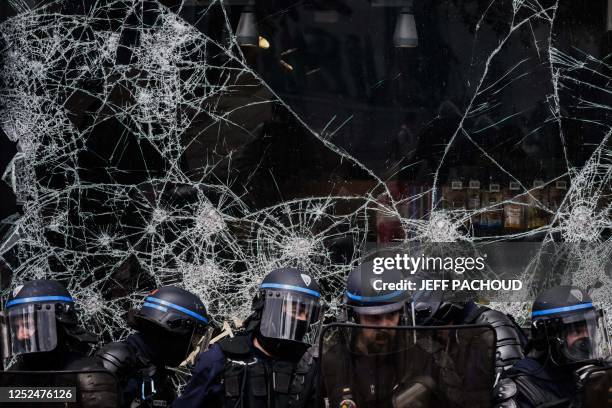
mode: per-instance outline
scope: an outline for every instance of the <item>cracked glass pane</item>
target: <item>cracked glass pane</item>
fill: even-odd
[[[247,0],[117,0],[7,1],[2,6],[0,110],[3,143],[15,142],[17,153],[7,161],[3,176],[22,211],[4,223],[0,257],[1,288],[33,278],[50,277],[64,280],[83,307],[88,324],[107,339],[125,336],[124,311],[157,285],[177,284],[200,295],[216,319],[234,324],[248,315],[250,301],[262,276],[273,267],[292,265],[309,269],[322,283],[333,313],[347,272],[368,249],[387,243],[406,246],[414,242],[461,242],[477,248],[490,243],[530,243],[539,248],[518,273],[525,283],[524,294],[481,294],[522,319],[528,314],[525,302],[550,283],[570,283],[589,288],[596,302],[610,304],[612,150],[610,84],[611,36],[601,16],[607,14],[607,2],[533,1],[432,1],[366,0],[257,1],[252,12],[245,10]],[[544,259],[564,259],[546,270]]]

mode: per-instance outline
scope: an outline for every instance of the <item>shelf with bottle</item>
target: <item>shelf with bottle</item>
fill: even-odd
[[[398,180],[398,188],[401,193],[394,197],[401,217],[421,222],[428,219],[432,208],[455,212],[458,218],[465,218],[463,231],[472,236],[482,238],[513,234],[519,234],[518,240],[539,240],[542,236],[538,234],[522,234],[545,227],[554,221],[554,216],[561,206],[570,187],[568,179],[540,172],[534,174],[534,179],[519,181],[499,173],[488,173],[480,174],[473,169],[463,169],[463,176],[456,172],[435,189],[435,204],[432,186],[424,181]],[[385,214],[378,214],[376,223],[381,225],[373,230],[384,230],[387,226],[380,217]],[[607,208],[609,212],[610,188],[602,194],[601,202],[607,201]]]
[[[503,208],[502,201],[503,195],[500,183],[491,177],[490,176],[487,188],[482,192],[482,205],[487,210],[482,212],[479,228],[480,235],[498,235],[502,232],[503,226]]]
[[[475,176],[465,178],[457,176],[447,181],[438,189],[440,200],[440,207],[448,211],[465,211],[471,214],[464,227],[473,235],[480,237],[519,233],[544,227],[552,222],[554,213],[559,207],[568,189],[568,182],[562,179],[547,183],[540,179],[532,180],[529,184],[523,185],[516,180],[496,178],[491,174],[486,182]],[[406,191],[407,193],[406,204],[401,211],[403,217],[422,220],[427,219],[432,205],[431,187],[424,184],[407,183]]]
[[[528,205],[526,213],[526,223],[527,229],[535,229],[543,227],[549,224],[551,220],[551,214],[548,207],[549,198],[545,186],[544,181],[540,179],[533,180],[533,185],[527,196],[527,201]]]
[[[568,184],[566,180],[556,180],[553,185],[549,187],[548,194],[548,202],[550,210],[554,213],[558,211],[562,204],[566,194],[568,190]]]

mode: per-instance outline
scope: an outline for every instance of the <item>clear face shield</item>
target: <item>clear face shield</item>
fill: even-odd
[[[197,328],[193,333],[190,344],[188,352],[190,353],[197,348],[202,351],[206,351],[208,348],[211,338],[212,338],[213,328],[208,326],[201,328]]]
[[[558,348],[559,354],[569,362],[574,363],[584,362],[592,360],[602,359],[610,355],[610,347],[605,318],[602,310],[593,309],[580,314],[570,316],[560,317],[558,323]]]
[[[13,306],[6,310],[2,314],[2,335],[3,339],[2,356],[5,359],[26,353],[45,352],[51,351],[57,347],[57,343],[58,337],[56,323],[56,313],[54,304],[25,304]]]
[[[261,320],[260,327],[261,334],[266,337],[271,338],[295,341],[311,345],[316,343],[318,331],[320,328],[320,314],[321,306],[319,298],[312,296],[289,291],[266,290],[266,297]]]

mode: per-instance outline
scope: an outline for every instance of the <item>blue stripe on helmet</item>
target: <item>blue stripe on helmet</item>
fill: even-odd
[[[201,315],[186,308],[164,300],[149,296],[145,300],[145,302],[152,302],[160,304],[176,310],[195,318],[207,324],[209,319]]]
[[[159,310],[163,312],[167,312],[168,310],[166,307],[162,306],[147,302],[144,302],[143,307],[148,307],[153,308]]]
[[[372,296],[362,296],[350,293],[351,292],[346,291],[346,296],[352,300],[368,302],[378,302],[392,299],[397,296],[405,292],[404,290],[399,290],[394,292],[382,295]]]
[[[74,301],[71,297],[61,296],[38,296],[34,297],[31,297],[15,299],[11,300],[6,303],[6,309],[16,305],[30,303],[38,302],[55,301],[59,301],[63,302],[74,303]]]
[[[594,308],[592,303],[585,303],[564,307],[555,308],[536,311],[532,312],[532,318],[535,317],[553,314],[578,310],[590,308]]]
[[[274,289],[284,289],[301,292],[314,296],[318,298],[320,297],[320,293],[314,290],[298,286],[282,284],[270,283],[263,283],[259,288],[265,289],[269,288]]]

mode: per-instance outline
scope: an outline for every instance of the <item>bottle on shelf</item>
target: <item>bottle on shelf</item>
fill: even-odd
[[[466,208],[466,192],[463,183],[462,179],[458,177],[454,177],[450,179],[450,185],[446,185],[442,187],[443,199],[443,208],[449,210],[460,210]]]
[[[548,197],[547,190],[542,179],[537,179],[533,181],[533,186],[527,198],[528,200],[528,207],[526,215],[526,225],[528,229],[536,229],[549,224],[550,214],[544,209],[548,208]]]
[[[549,208],[556,213],[559,209],[564,199],[568,189],[568,185],[566,180],[556,180],[549,190],[548,200],[549,202]]]
[[[507,187],[503,192],[504,201],[508,201],[503,205],[503,223],[505,231],[511,233],[519,232],[525,230],[525,207],[523,203],[524,197],[520,184],[516,181],[510,181]]]
[[[503,225],[503,209],[501,205],[502,197],[501,184],[492,177],[489,177],[489,182],[484,195],[483,198],[484,205],[487,207],[487,211],[483,215],[481,223],[487,234],[492,235],[496,235],[500,233]]]
[[[479,211],[482,207],[481,194],[481,182],[477,178],[473,177],[468,180],[467,203],[467,209],[476,213],[470,217],[470,221],[474,229],[480,229],[481,225],[482,217]]]

